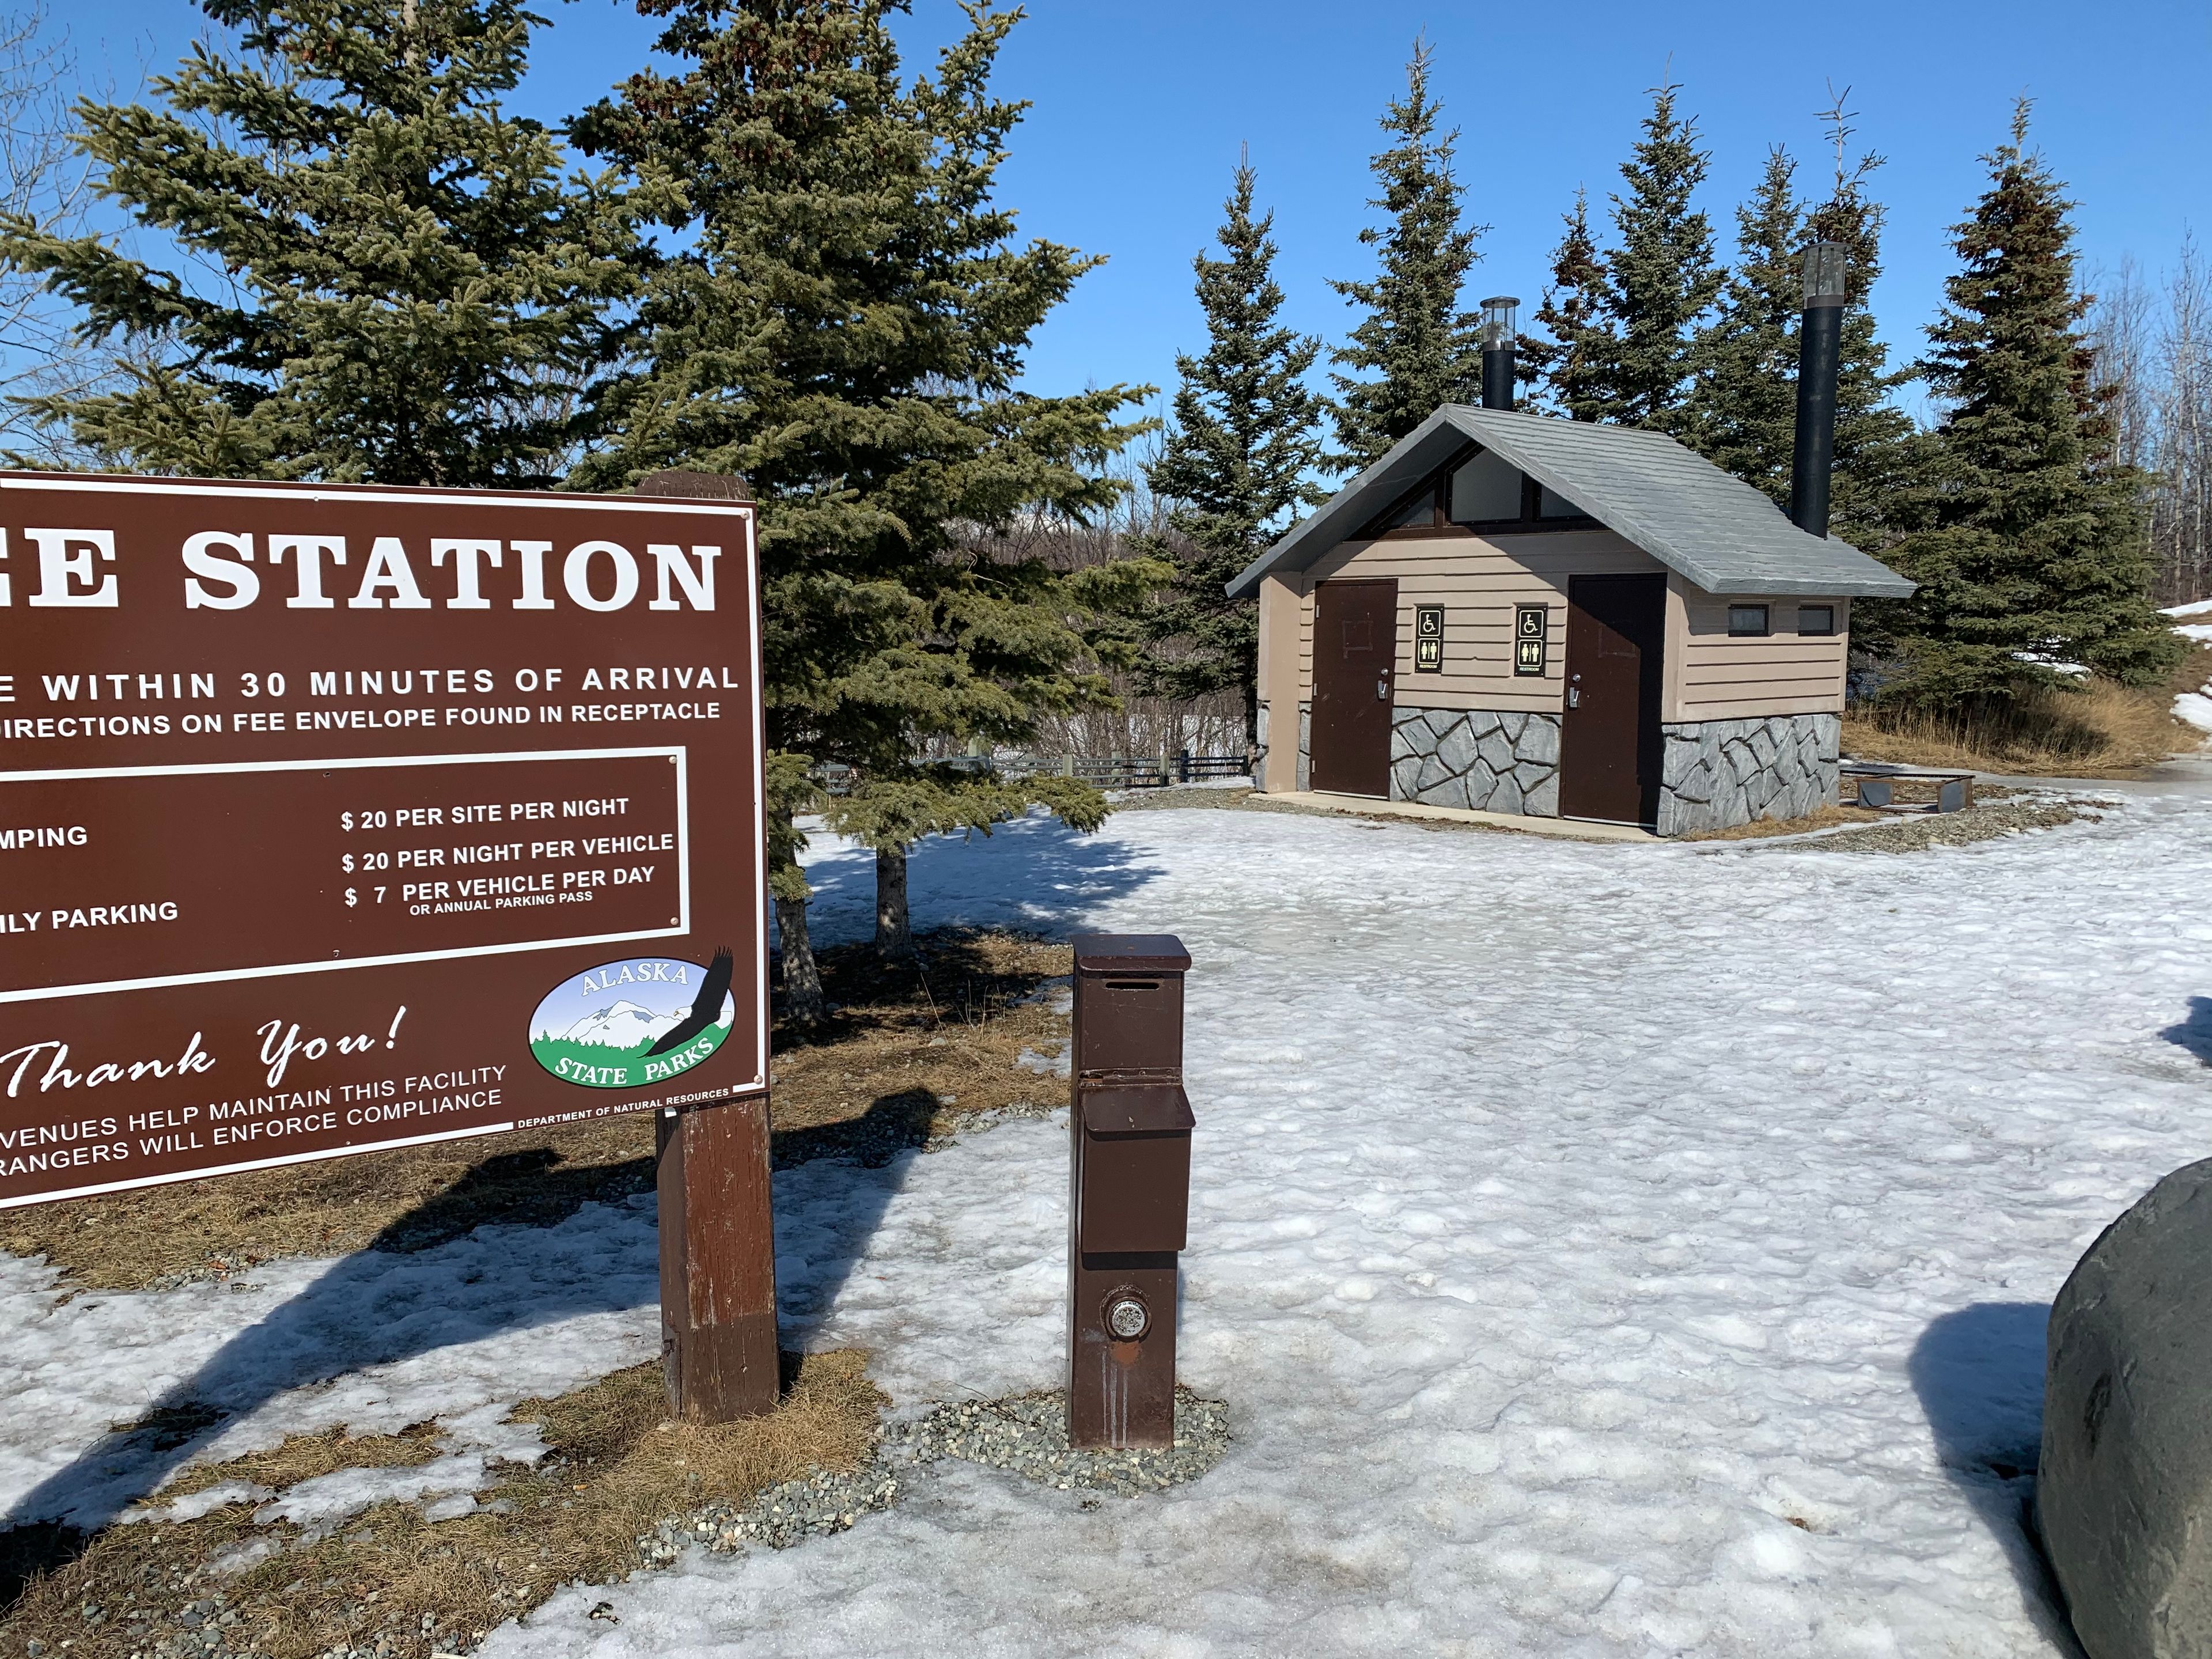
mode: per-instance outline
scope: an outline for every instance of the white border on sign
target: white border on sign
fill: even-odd
[[[0,1004],[36,1001],[61,997],[502,954],[685,935],[690,930],[687,748],[684,745],[453,755],[435,755],[52,769],[0,773],[0,784],[94,779],[374,769],[547,761],[668,757],[676,764],[680,921],[672,927],[361,957],[322,960],[0,992]]]
[[[753,836],[757,931],[755,945],[757,984],[756,1054],[760,1066],[750,1086],[765,1090],[769,1082],[770,1041],[769,963],[769,918],[772,905],[765,860],[766,808],[765,804],[765,690],[761,617],[758,594],[757,520],[749,514],[744,526],[746,556],[744,560],[746,648],[753,687],[753,756],[757,768],[751,783],[756,808]]]

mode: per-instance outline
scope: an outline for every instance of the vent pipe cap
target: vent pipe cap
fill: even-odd
[[[1513,344],[1519,298],[1512,296],[1494,296],[1480,301],[1482,318],[1481,343],[1486,351],[1505,349]]]
[[[1844,244],[1818,240],[1806,246],[1802,258],[1804,305],[1808,307],[1844,305],[1847,296],[1847,251]]]

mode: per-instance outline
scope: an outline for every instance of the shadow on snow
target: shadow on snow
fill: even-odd
[[[2191,997],[2188,1014],[2181,1023],[2164,1029],[2160,1034],[2164,1039],[2188,1051],[2204,1065],[2212,1066],[2212,997]]]
[[[549,1159],[544,1150],[485,1158],[452,1186],[391,1224],[364,1249],[338,1260],[299,1293],[231,1339],[192,1372],[24,1495],[0,1520],[0,1614],[12,1606],[29,1577],[65,1565],[130,1507],[146,1499],[228,1428],[279,1395],[437,1352],[579,1317],[635,1310],[658,1300],[657,1249],[617,1212],[608,1224],[631,1236],[633,1249],[609,1250],[606,1228],[590,1229],[574,1271],[563,1272],[545,1227],[493,1223],[462,1231],[453,1220],[467,1211],[469,1188],[510,1180],[515,1159]],[[871,1109],[895,1144],[860,1152],[826,1141],[819,1131],[795,1130],[775,1136],[781,1323],[797,1340],[829,1310],[866,1249],[918,1152],[919,1132],[902,1137],[896,1125],[913,1121],[902,1097],[887,1097]],[[651,1159],[592,1170],[597,1191],[649,1184]],[[579,1188],[568,1213],[580,1212],[592,1195]]]
[[[2041,1633],[2067,1655],[2081,1657],[2035,1525],[2033,1497],[2040,1437],[2049,1305],[2041,1303],[1982,1303],[1936,1318],[1921,1335],[1909,1359],[1909,1375],[1925,1413],[1944,1468],[1998,1540],[2019,1584],[2026,1609]]]
[[[1161,872],[1123,842],[1072,830],[1041,812],[997,827],[991,835],[934,835],[916,844],[908,859],[908,900],[915,927],[1003,927],[1048,933],[1059,933],[1087,921],[1095,907],[1132,894]],[[873,853],[839,842],[818,830],[805,872],[815,895],[809,908],[810,934],[818,946],[868,937],[875,917]]]
[[[442,1350],[577,1317],[634,1310],[658,1298],[657,1267],[646,1251],[631,1269],[546,1273],[542,1231],[608,1192],[650,1187],[650,1159],[572,1176],[542,1151],[488,1158],[219,1349],[199,1368],[32,1490],[0,1518],[0,1613],[13,1604],[27,1578],[74,1560],[100,1531],[150,1495],[228,1426],[281,1395]],[[787,1329],[802,1337],[826,1315],[863,1256],[920,1151],[928,1103],[896,1094],[876,1100],[861,1122],[776,1134],[779,1310]],[[1079,921],[1091,907],[1133,891],[1157,872],[1133,862],[1128,848],[1034,815],[982,837],[933,836],[915,850],[908,894],[917,925],[973,924],[1054,931]],[[821,937],[863,936],[872,921],[872,854],[839,845],[810,865]],[[557,1213],[534,1213],[536,1226],[470,1223],[472,1189],[514,1180],[515,1158],[546,1161]],[[525,1272],[501,1272],[492,1288],[470,1291],[486,1276],[469,1261],[505,1251],[530,1258]]]

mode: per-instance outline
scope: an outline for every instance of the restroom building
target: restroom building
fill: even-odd
[[[1801,528],[1762,494],[1662,434],[1498,409],[1447,404],[1252,563],[1229,588],[1259,599],[1260,788],[1645,826],[1668,836],[1806,813],[1838,799],[1840,720],[1853,600],[1910,594],[1914,585],[1849,544]],[[1819,524],[1826,526],[1826,454],[1820,454]]]

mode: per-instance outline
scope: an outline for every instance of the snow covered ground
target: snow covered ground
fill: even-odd
[[[1958,849],[1893,857],[1756,846],[1614,846],[1215,810],[1127,812],[1088,838],[1036,821],[921,850],[910,885],[916,919],[1177,931],[1194,951],[1188,1054],[1199,1119],[1183,1332],[1185,1381],[1231,1401],[1237,1444],[1203,1481],[1164,1496],[1081,1504],[962,1465],[839,1537],[566,1593],[487,1644],[495,1657],[1079,1654],[2039,1655],[2061,1651],[2021,1528],[2048,1300],[2094,1233],[2162,1172],[2212,1150],[2212,802],[2135,797],[2095,823]],[[434,1409],[466,1420],[453,1459],[485,1455],[496,1405],[650,1353],[652,1236],[645,1212],[591,1207],[553,1231],[495,1228],[422,1255],[261,1269],[264,1288],[56,1299],[42,1268],[0,1261],[0,1501],[119,1500],[131,1469],[104,1483],[70,1460],[168,1390],[242,1412],[214,1455],[336,1420],[385,1429]],[[1065,1125],[1017,1122],[878,1171],[820,1161],[778,1176],[780,1270],[791,1335],[811,1346],[865,1345],[901,1405],[1048,1385],[1058,1378],[1064,1243]],[[851,936],[868,925],[870,860],[832,845],[814,858],[819,937]]]
[[[2175,628],[2175,632],[2201,642],[2212,642],[2212,599],[2165,608],[2162,613],[2183,620]]]
[[[530,1461],[543,1449],[535,1428],[498,1422],[514,1401],[561,1393],[659,1353],[657,1243],[648,1211],[592,1205],[556,1228],[483,1227],[465,1239],[416,1255],[366,1252],[337,1261],[279,1261],[255,1268],[253,1284],[200,1284],[163,1292],[94,1292],[62,1302],[43,1263],[0,1255],[0,1512],[97,1525],[123,1510],[189,1456],[216,1462],[341,1425],[357,1433],[386,1433],[435,1418],[447,1424],[452,1455],[418,1468],[348,1471],[292,1489],[288,1512],[304,1521],[358,1509],[387,1496],[467,1492],[492,1453]],[[188,1404],[228,1415],[220,1436],[204,1443],[157,1434],[100,1448],[107,1427]],[[229,1498],[198,1499],[197,1513]]]

